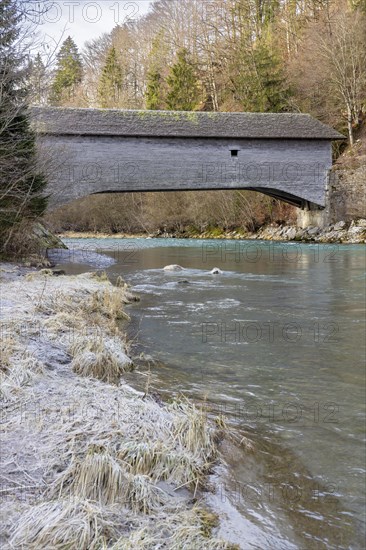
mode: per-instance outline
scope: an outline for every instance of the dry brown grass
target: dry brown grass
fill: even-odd
[[[103,544],[116,536],[117,530],[114,524],[115,516],[108,511],[89,501],[77,498],[46,502],[30,508],[23,516],[10,542],[13,548],[23,548],[29,550],[38,550],[42,548],[49,550],[64,550],[68,549],[89,550],[99,550]]]
[[[73,495],[81,498],[93,500],[103,504],[107,504],[117,502],[122,502],[125,496],[128,483],[125,472],[120,461],[110,454],[105,447],[91,444],[83,460],[75,456],[71,463],[58,480],[53,489],[54,495]]]
[[[37,306],[37,310],[47,315],[54,315],[58,313],[73,313],[77,312],[78,314],[88,318],[98,315],[103,316],[114,321],[121,319],[129,319],[129,317],[124,311],[124,306],[130,302],[124,288],[118,288],[110,286],[106,286],[105,288],[97,290],[91,293],[87,291],[79,293],[75,292],[68,293],[60,290],[55,291],[51,293],[46,293],[42,296]],[[38,273],[30,274],[32,278],[40,278]]]
[[[165,519],[161,519],[154,523],[131,532],[128,536],[122,537],[114,544],[110,548],[110,550],[125,550],[165,548],[172,550],[240,550],[239,546],[228,543],[212,536],[212,529],[218,525],[218,517],[197,505],[190,509],[184,509],[168,515]]]
[[[146,514],[166,504],[167,500],[165,492],[155,486],[148,475],[134,475],[127,472],[126,467],[122,460],[115,456],[103,446],[97,445],[91,445],[83,459],[75,456],[69,466],[59,478],[52,489],[52,495],[60,497],[69,495],[87,499],[104,504],[112,504],[118,502],[135,512],[142,512]]]
[[[123,348],[123,343],[116,338],[112,339],[106,337],[102,338],[98,335],[93,335],[88,337],[81,336],[75,338],[70,347],[69,351],[74,357],[72,363],[72,367],[75,373],[79,374],[80,376],[96,378],[108,383],[118,384],[120,378],[123,373],[133,370],[133,363],[126,354]]]
[[[0,344],[0,401],[8,402],[18,398],[23,387],[30,383],[40,374],[44,372],[44,365],[31,353],[21,348],[16,340],[11,337],[5,337]]]
[[[111,286],[106,273],[100,274],[89,274],[89,279],[101,283],[106,283],[105,287],[92,292],[66,292],[59,290],[42,295],[36,307],[37,311],[48,317],[44,323],[53,339],[58,339],[67,345],[69,353],[73,356],[72,367],[75,373],[81,376],[96,378],[108,383],[118,384],[122,374],[133,369],[133,364],[127,356],[125,343],[121,340],[117,323],[119,319],[127,319],[128,315],[124,311],[124,306],[130,301],[125,288],[116,288]],[[107,338],[106,333],[112,336]]]
[[[111,546],[107,549],[110,550],[150,550],[154,548],[158,544],[155,536],[150,533],[148,528],[144,527],[134,531],[128,536],[121,538]]]
[[[46,345],[69,352],[72,369],[81,376],[73,376],[69,363],[62,363],[59,369],[45,369],[26,349],[26,341],[14,330],[15,347],[3,341],[2,362],[7,370],[2,372],[1,390],[6,399],[15,399],[21,391],[30,406],[39,398],[47,415],[41,418],[42,438],[35,432],[25,436],[29,448],[33,448],[37,474],[48,484],[40,499],[49,499],[36,506],[22,503],[24,514],[13,505],[14,519],[10,542],[13,548],[80,550],[158,548],[165,539],[168,548],[220,550],[229,547],[211,537],[208,520],[201,515],[195,523],[188,512],[193,503],[181,492],[171,493],[183,485],[195,491],[205,478],[216,457],[215,427],[210,424],[204,411],[184,399],[170,405],[157,404],[154,400],[124,385],[117,388],[109,383],[118,383],[122,373],[133,366],[126,353],[126,345],[120,336],[117,323],[128,297],[125,283],[114,289],[101,273],[97,278],[85,275],[60,281],[48,276],[30,281],[17,315],[26,302],[27,320],[32,339],[43,336],[42,351]],[[18,430],[24,437],[24,428],[17,419],[10,416],[5,426],[7,435]],[[63,411],[63,405],[69,398],[73,407]],[[41,372],[43,377],[39,384],[32,383]],[[12,294],[17,300],[19,289],[17,285]],[[48,413],[54,415],[54,421],[48,422]],[[47,329],[46,333],[38,330],[40,326]],[[30,433],[35,428],[30,422]],[[99,378],[87,381],[85,377]],[[21,359],[15,365],[14,358]]]
[[[10,360],[14,350],[15,343],[14,339],[8,336],[3,336],[0,341],[0,373],[7,373],[11,364]],[[0,329],[1,331],[1,326]]]
[[[199,408],[195,405],[187,400],[181,400],[175,402],[169,407],[171,411],[183,413],[181,415],[177,415],[177,419],[173,427],[173,432],[182,447],[188,449],[192,454],[200,456],[206,460],[211,460],[216,454],[215,431],[208,422],[207,413],[203,408]]]
[[[160,441],[154,443],[148,442],[139,442],[132,441],[124,443],[118,454],[121,459],[128,464],[132,473],[137,474],[149,475],[155,482],[159,480],[167,481],[176,486],[189,486],[194,489],[202,480],[208,465],[197,459],[185,450],[180,449],[176,449],[172,446],[169,447]]]
[[[126,297],[123,289],[117,288],[107,288],[107,289],[93,293],[89,301],[85,303],[84,308],[89,314],[99,313],[108,318],[114,320],[125,319],[129,320],[129,316],[124,311],[124,307],[129,301]]]
[[[33,281],[35,280],[53,276],[53,271],[50,269],[45,268],[38,271],[31,272],[26,275],[26,280],[29,281]]]
[[[149,514],[157,510],[168,503],[168,498],[165,492],[154,484],[148,475],[130,475],[128,479],[129,483],[128,484],[125,503],[135,512],[141,512],[145,514]]]

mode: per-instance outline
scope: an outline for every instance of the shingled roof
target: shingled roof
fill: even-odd
[[[36,131],[42,134],[75,135],[88,135],[160,137],[205,138],[233,138],[320,139],[332,140],[345,139],[341,134],[307,114],[291,113],[244,113],[163,111],[63,108],[33,107],[31,111]]]

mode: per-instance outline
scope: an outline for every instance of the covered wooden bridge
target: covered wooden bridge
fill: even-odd
[[[91,194],[154,191],[245,189],[257,191],[303,208],[324,207],[328,172],[332,165],[331,140],[345,139],[342,135],[307,114],[231,113],[116,110],[32,107],[33,122],[43,154],[48,158],[51,204],[57,206]]]

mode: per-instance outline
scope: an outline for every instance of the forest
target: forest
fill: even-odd
[[[155,0],[146,15],[117,26],[111,31],[86,42],[81,52],[70,35],[63,41],[53,60],[39,53],[30,61],[28,87],[33,90],[32,104],[71,107],[202,111],[307,112],[344,133],[352,146],[365,119],[366,107],[366,0]],[[290,222],[296,218],[296,208],[253,192],[233,191],[117,194],[111,207],[109,197],[101,195],[83,199],[52,214],[52,223],[55,230],[119,232],[153,232],[160,231],[184,233],[187,228],[199,232],[209,228],[231,229],[238,228],[253,230],[268,222]],[[341,152],[339,146],[334,151],[335,159]]]

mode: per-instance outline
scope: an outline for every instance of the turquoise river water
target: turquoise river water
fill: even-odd
[[[365,532],[365,247],[361,245],[329,245],[249,241],[150,239],[66,239],[69,250],[57,255],[56,262],[71,274],[97,267],[106,271],[114,281],[120,274],[141,297],[140,303],[128,307],[131,318],[128,330],[137,351],[153,357],[158,363],[152,368],[151,386],[162,395],[180,392],[203,404],[213,414],[222,414],[237,441],[244,439],[242,444],[224,444],[222,451],[228,464],[211,479],[216,491],[206,496],[212,506],[220,509],[227,518],[220,533],[245,549],[363,549]],[[180,264],[185,271],[165,272],[162,268],[169,264]],[[212,267],[221,268],[222,274],[210,275]]]

